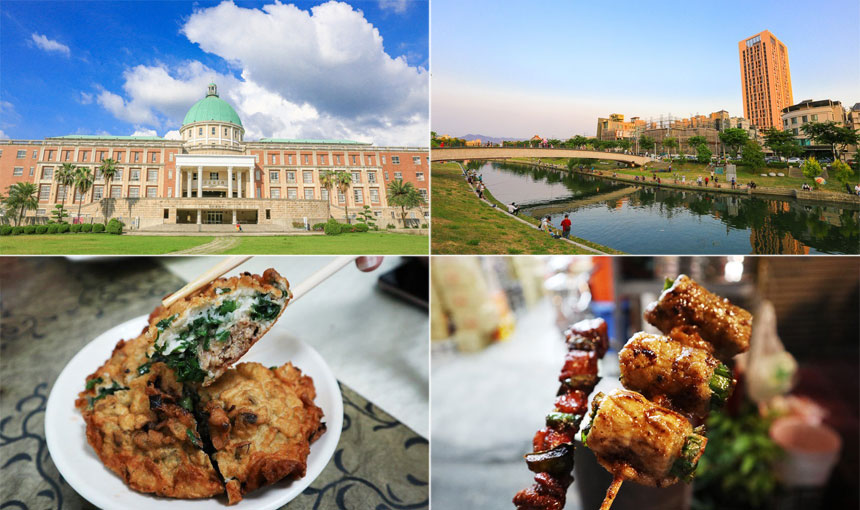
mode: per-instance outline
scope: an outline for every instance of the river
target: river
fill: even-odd
[[[805,254],[809,253],[860,254],[860,218],[857,210],[822,204],[802,203],[794,199],[775,199],[707,192],[685,191],[647,186],[634,186],[598,177],[506,163],[487,162],[478,171],[490,192],[499,200],[507,204],[515,202],[522,207],[521,213],[536,217],[551,216],[553,225],[558,228],[565,212],[570,214],[573,235],[631,254]]]

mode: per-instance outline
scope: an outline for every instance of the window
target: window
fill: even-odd
[[[420,156],[413,156],[413,162],[415,165],[419,165],[421,164],[421,160]]]
[[[783,119],[783,123],[785,127],[786,126],[788,125],[788,119]]]
[[[266,209],[266,218],[267,220],[271,219],[271,211],[270,209]]]
[[[357,164],[357,157],[356,155],[352,155],[352,163],[353,165]]]
[[[336,164],[339,165],[341,164],[341,159],[340,155],[336,155],[335,157],[336,161]]]
[[[276,154],[271,154],[271,164],[277,164],[277,158]]]
[[[37,216],[42,216],[46,215],[46,209],[37,209]]]
[[[103,196],[103,186],[94,186],[93,191],[93,200],[96,201],[100,200]]]
[[[802,115],[802,123],[807,123],[808,121],[808,116],[804,115],[803,117]]]
[[[169,209],[165,208],[163,211],[163,218],[165,219],[169,219]]]
[[[198,136],[202,136],[203,134],[203,129],[201,126],[198,130]]]
[[[116,158],[115,158],[117,162],[122,162],[123,156],[123,154],[124,153],[120,152],[116,154]]]
[[[377,183],[376,178],[376,173],[371,171],[367,173],[368,179],[368,183],[373,184]]]
[[[150,162],[155,163],[157,162],[157,153],[154,153],[154,152],[150,154],[151,158],[150,157]]]
[[[228,128],[224,128],[224,137],[228,137]]]
[[[58,185],[57,188],[56,200],[64,200],[66,197],[66,190],[64,185]]]
[[[391,158],[392,164],[394,164],[396,165],[400,163],[399,156],[392,156]]]
[[[386,162],[386,158],[384,154],[383,156],[382,154],[381,159],[382,164],[385,164]]]
[[[140,152],[135,152],[134,155],[134,162],[139,162],[140,160]]]
[[[130,181],[139,181],[140,179],[140,170],[138,169],[131,169],[130,172]]]
[[[29,176],[33,176],[34,174],[34,168],[36,167],[31,166],[29,169]]]
[[[39,200],[42,201],[46,201],[50,198],[51,185],[47,184],[42,184],[44,185],[40,185]]]
[[[296,200],[297,198],[297,189],[295,188],[288,188],[287,191],[287,198],[291,200]]]
[[[313,200],[314,198],[314,192],[313,188],[304,188],[304,199],[309,200]]]
[[[361,188],[357,188],[353,190],[354,192],[354,199],[356,204],[364,203],[363,202],[363,191]]]
[[[339,190],[337,194],[338,198],[338,203],[339,203],[343,204],[345,201],[345,195],[341,192]]]
[[[153,186],[149,186],[146,190],[146,197],[151,198],[157,197],[157,187]]]
[[[256,170],[255,173],[255,180],[259,181],[260,179],[261,181],[261,172],[260,170]]]
[[[110,197],[113,198],[121,198],[122,187],[120,186],[111,186],[111,193]]]
[[[211,127],[211,135],[214,136],[216,135],[216,129],[213,125],[213,127]]]
[[[792,132],[796,137],[799,133],[799,132],[798,128],[793,128]]]
[[[17,153],[17,159],[24,159],[26,156],[26,150],[18,150]]]
[[[384,173],[384,178],[386,182],[389,181],[389,174],[386,170]]]
[[[394,172],[394,179],[397,180],[402,180],[402,172]]]
[[[149,169],[147,172],[147,181],[150,182],[156,182],[158,179],[158,170],[156,169]]]
[[[279,182],[279,171],[270,171],[269,174],[269,178],[270,182]]]
[[[14,167],[13,172],[13,176],[23,176],[23,167]]]
[[[128,188],[128,197],[131,198],[139,198],[139,187],[137,186],[133,186]]]
[[[114,181],[121,182],[123,179],[123,169],[119,168],[117,168],[113,178]]]
[[[68,151],[63,151],[63,157],[64,161],[69,161],[71,151],[66,150]]]
[[[811,114],[811,119],[813,122],[817,122],[818,120],[818,116],[817,114],[813,114],[812,116]]]
[[[287,157],[288,159],[288,164],[292,165],[293,163],[293,157],[292,155],[288,155]]]
[[[43,170],[42,175],[42,179],[50,180],[53,176],[53,167],[44,167]]]
[[[38,150],[33,150],[32,157],[32,159],[37,159],[38,157]]]
[[[416,172],[416,177],[417,181],[424,181],[424,173],[422,172]]]
[[[369,166],[372,166],[373,164],[373,158],[372,156],[368,156],[366,159],[367,163],[365,163]]]
[[[312,184],[313,182],[313,171],[308,170],[304,170],[306,171],[303,171],[303,183],[308,184]]]
[[[369,191],[370,199],[372,203],[379,203],[379,190],[376,188],[371,188]]]
[[[280,198],[280,188],[271,188],[270,191],[270,198]]]
[[[320,163],[321,165],[325,165],[326,163],[326,157],[325,155],[321,155],[320,158]]]
[[[286,179],[288,183],[295,183],[296,181],[296,176],[295,171],[287,171],[286,174]]]
[[[355,183],[361,183],[361,173],[357,171],[353,171],[355,172],[352,172],[352,182]]]
[[[53,156],[53,150],[47,150],[46,153],[45,159],[49,161],[52,160]],[[0,154],[2,154],[2,151],[0,151]]]
[[[427,192],[427,190],[422,188],[419,188],[418,190],[423,200],[426,202],[428,197]]]
[[[321,191],[321,199],[327,201],[329,201],[329,190],[325,188],[322,188]]]
[[[309,163],[309,155],[305,154],[304,157],[304,163],[307,164]]]
[[[797,117],[793,117],[791,120],[791,122],[793,125],[797,124]]]

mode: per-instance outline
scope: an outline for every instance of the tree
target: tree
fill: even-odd
[[[63,191],[61,205],[60,209],[64,209],[65,200],[68,194],[68,187],[74,183],[75,175],[77,168],[74,164],[68,163],[63,163],[55,173],[54,178],[58,184],[62,185]],[[61,219],[57,221],[62,221]]]
[[[815,178],[819,176],[822,172],[822,168],[818,162],[815,158],[809,157],[811,158],[806,159],[802,165],[801,164],[801,169],[804,176],[812,181],[812,186],[818,190],[819,185]]]
[[[348,213],[348,192],[352,182],[352,175],[350,172],[342,171],[338,171],[335,175],[335,184],[338,191],[344,195],[344,206],[346,221],[349,225],[351,222]]]
[[[737,156],[738,152],[742,147],[746,147],[746,143],[749,139],[747,131],[741,128],[729,128],[719,133],[719,139],[734,156]]]
[[[687,141],[689,146],[697,149],[701,145],[707,145],[707,140],[705,136],[699,135],[690,137]]]
[[[749,170],[754,172],[765,166],[765,160],[764,155],[759,145],[754,141],[748,139],[744,145],[742,155],[741,164],[747,167]]]
[[[329,196],[329,200],[327,202],[328,209],[328,213],[330,218],[332,217],[331,212],[331,193],[335,186],[335,176],[332,172],[326,171],[321,171],[320,180],[321,188],[327,190]]]
[[[707,146],[706,144],[699,144],[697,150],[697,161],[704,164],[709,163],[711,158],[713,154],[711,150]]]
[[[852,179],[854,175],[854,171],[848,164],[843,162],[839,160],[835,160],[831,166],[831,172],[836,179],[838,181],[844,185],[847,185]],[[850,187],[848,192],[851,192]]]
[[[370,206],[364,204],[363,210],[358,213],[364,223],[368,225],[368,227],[373,228],[375,225],[375,219],[372,211]]]
[[[102,161],[99,167],[100,173],[101,171],[105,183],[102,195],[102,198],[108,198],[111,196],[110,189],[110,183],[117,171],[117,161],[111,158],[107,158]],[[179,191],[178,189],[174,191],[174,195],[178,197]],[[105,218],[106,222],[110,218]]]
[[[651,137],[647,136],[641,136],[639,139],[639,147],[647,152],[653,150],[656,144],[655,140]]]
[[[60,204],[56,204],[53,212],[52,210],[52,215],[57,223],[61,223],[65,221],[69,214],[64,208],[64,206]]]
[[[858,142],[858,133],[850,128],[841,126],[832,121],[822,123],[816,122],[812,122],[805,124],[800,128],[814,143],[822,145],[830,145],[834,160],[840,159],[841,152],[849,145],[856,145]]]
[[[401,217],[404,227],[406,226],[406,209],[418,207],[424,203],[423,199],[420,194],[411,183],[405,183],[399,179],[393,182],[388,186],[387,193],[387,199],[389,204],[401,208]]]
[[[625,151],[629,151],[632,146],[632,141],[628,139],[623,139],[618,141],[618,147],[619,147]]]
[[[800,155],[804,150],[797,144],[793,134],[789,131],[779,130],[775,128],[771,127],[764,132],[764,145],[771,149],[776,157],[780,158],[785,157],[792,157]]]
[[[18,214],[16,225],[20,225],[22,219],[26,210],[33,210],[37,209],[39,204],[38,195],[38,188],[34,183],[26,182],[18,182],[8,187],[4,205],[7,211],[13,213],[17,212]]]
[[[661,145],[666,149],[671,157],[671,149],[678,147],[678,142],[676,138],[671,137],[667,137],[662,140]]]
[[[74,180],[75,194],[80,193],[79,207],[78,212],[78,222],[80,222],[80,216],[82,204],[84,200],[84,197],[93,185],[94,179],[93,175],[89,168],[83,167],[79,167],[75,173]]]

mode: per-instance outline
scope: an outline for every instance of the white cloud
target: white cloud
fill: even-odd
[[[239,77],[217,72],[198,61],[189,61],[173,66],[158,63],[148,66],[140,65],[124,70],[124,96],[100,89],[95,100],[116,117],[136,125],[168,129],[178,127],[190,106],[204,97],[209,81],[217,82],[220,96],[234,107],[242,120],[249,140],[265,137],[308,138],[347,138],[389,145],[428,145],[428,73],[422,68],[409,66],[403,58],[392,59],[385,53],[379,33],[361,14],[345,4],[332,2],[304,11],[290,5],[275,4],[266,6],[261,10],[240,8],[227,1],[216,7],[195,11],[181,30],[205,50],[224,58],[239,71]]]
[[[381,10],[391,10],[396,13],[401,14],[405,12],[407,7],[407,0],[379,0],[378,4]]]
[[[171,130],[166,132],[164,136],[162,138],[166,139],[167,140],[181,140],[181,138],[180,134],[178,130]]]
[[[10,139],[10,138],[1,128],[0,131],[0,139]]]
[[[66,45],[54,40],[49,39],[44,35],[33,33],[32,32],[31,37],[32,42],[36,44],[36,46],[45,51],[63,53],[66,57],[70,56],[70,48]]]
[[[82,91],[81,90],[80,95],[79,102],[82,104],[87,105],[92,103],[93,101],[93,94]]]
[[[158,136],[156,131],[157,130],[138,127],[137,126],[134,132],[133,132],[131,136]]]

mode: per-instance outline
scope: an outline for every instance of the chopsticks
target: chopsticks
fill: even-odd
[[[176,292],[166,297],[162,302],[163,307],[167,307],[191,294],[250,259],[250,256],[234,256],[223,260],[187,284]],[[341,269],[355,260],[357,256],[341,256],[336,258],[319,270],[291,289],[292,295],[291,304]]]

